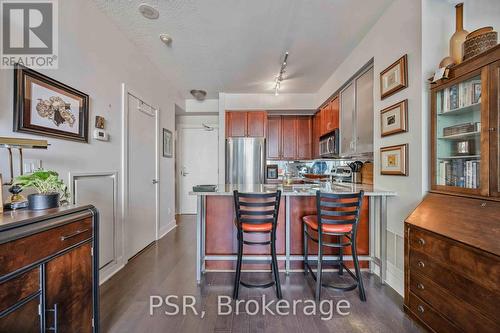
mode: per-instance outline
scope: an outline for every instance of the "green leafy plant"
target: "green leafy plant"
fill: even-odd
[[[30,174],[22,175],[15,178],[13,185],[17,185],[24,189],[29,188],[33,188],[40,194],[50,194],[59,193],[60,197],[60,202],[67,202],[69,199],[69,192],[67,187],[62,180],[60,180],[57,172],[50,170],[46,170],[40,169]]]

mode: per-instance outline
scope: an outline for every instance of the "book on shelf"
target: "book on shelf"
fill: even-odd
[[[475,79],[464,82],[445,88],[438,93],[436,101],[438,108],[438,113],[446,113],[461,108],[480,103],[481,99],[481,79]]]
[[[455,160],[444,160],[439,162],[437,181],[438,185],[442,185],[459,187],[475,189],[479,188],[480,180],[480,160],[473,160],[457,159]]]

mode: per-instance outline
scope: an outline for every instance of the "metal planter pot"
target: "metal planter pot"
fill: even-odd
[[[28,195],[28,205],[29,209],[34,210],[41,210],[59,207],[59,193],[51,193],[49,194],[32,194]]]

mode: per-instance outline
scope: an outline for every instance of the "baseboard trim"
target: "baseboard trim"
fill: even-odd
[[[99,275],[99,285],[101,285],[105,283],[107,281],[113,276],[121,270],[126,265],[123,263],[119,264],[119,262],[108,268],[105,269],[105,273],[103,274],[100,270]]]
[[[157,239],[160,239],[164,237],[166,235],[171,231],[177,227],[176,220],[174,219],[173,221],[166,226],[161,229],[160,228],[159,234],[159,238]]]
[[[404,272],[389,262],[387,262],[387,268],[386,283],[399,294],[404,297]]]

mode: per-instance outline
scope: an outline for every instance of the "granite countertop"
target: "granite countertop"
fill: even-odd
[[[396,196],[397,192],[378,189],[374,189],[372,185],[344,183],[334,183],[326,182],[321,184],[297,184],[289,186],[284,186],[280,184],[250,184],[246,185],[240,184],[218,184],[215,192],[195,192],[191,191],[189,195],[223,195],[233,195],[233,191],[237,190],[241,192],[252,193],[259,193],[272,192],[278,190],[278,189],[282,191],[282,196],[314,196],[317,190],[328,193],[356,193],[362,190],[365,191],[365,196]]]

